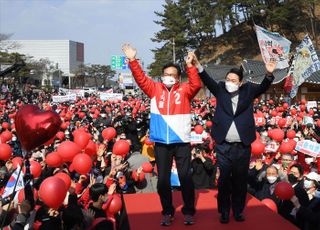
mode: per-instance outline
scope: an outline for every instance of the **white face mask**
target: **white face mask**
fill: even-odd
[[[230,93],[236,92],[239,88],[239,85],[235,84],[232,82],[226,81],[225,86],[227,91]]]
[[[313,158],[311,157],[307,158],[305,158],[305,162],[308,164],[312,163],[313,162]]]
[[[304,186],[306,189],[310,189],[312,186],[312,181],[308,180],[304,180]]]
[[[12,141],[16,141],[17,139],[17,137],[13,136],[12,139]]]
[[[166,77],[162,77],[162,81],[164,85],[165,83],[166,87],[170,88],[176,83],[176,79],[174,77],[170,76],[164,76]]]
[[[277,177],[275,176],[268,176],[267,179],[270,184],[273,184],[277,179]]]

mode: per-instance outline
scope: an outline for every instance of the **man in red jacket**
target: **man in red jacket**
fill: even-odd
[[[169,63],[163,67],[162,76],[162,82],[155,82],[150,78],[146,76],[136,58],[136,50],[128,44],[124,44],[122,48],[129,61],[129,65],[133,75],[137,83],[141,89],[151,99],[150,134],[149,138],[151,142],[155,142],[155,156],[158,172],[158,180],[157,189],[161,201],[163,218],[160,225],[167,226],[171,225],[175,211],[172,202],[172,197],[170,181],[171,169],[174,156],[175,157],[181,188],[184,205],[182,211],[185,217],[184,224],[189,225],[194,223],[193,216],[195,213],[194,201],[195,197],[190,164],[191,164],[191,149],[190,145],[191,131],[191,108],[190,101],[197,93],[201,87],[201,82],[197,70],[192,64],[193,56],[190,52],[186,61],[187,66],[188,82],[184,83],[179,82],[181,71],[179,66],[173,63]]]

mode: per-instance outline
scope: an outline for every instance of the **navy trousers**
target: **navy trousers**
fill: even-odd
[[[221,144],[216,145],[217,164],[219,168],[220,174],[218,181],[218,209],[219,213],[229,213],[232,206],[233,213],[242,213],[244,209],[246,200],[247,188],[247,181],[248,173],[251,151],[251,146],[246,146],[241,143],[232,143],[224,142]]]

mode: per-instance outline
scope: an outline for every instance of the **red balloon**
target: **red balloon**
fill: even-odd
[[[116,131],[113,127],[109,127],[107,128],[102,131],[102,135],[105,140],[110,141],[114,138],[115,138],[117,134],[116,135]]]
[[[92,166],[92,161],[90,157],[86,154],[77,154],[73,159],[72,164],[74,168],[74,170],[80,174],[87,174],[90,170]]]
[[[297,110],[294,108],[293,107],[290,111],[290,113],[292,116],[297,114]]]
[[[122,202],[120,197],[116,194],[113,194],[115,195],[112,195],[111,199],[112,199],[106,211],[108,212],[106,213],[110,213],[113,214],[117,213],[121,210],[122,206]]]
[[[286,127],[285,126],[287,122],[286,118],[281,118],[280,120],[279,118],[278,125],[280,128]]]
[[[287,142],[291,145],[293,149],[295,149],[297,142],[295,140],[291,139],[290,138]]]
[[[212,121],[211,122],[210,120],[206,121],[206,125],[205,123],[206,127],[211,128],[213,124]]]
[[[14,157],[12,160],[14,170],[15,169],[16,169],[19,164],[21,168],[23,161],[24,160],[20,157]]]
[[[56,134],[56,137],[61,141],[65,138],[65,136],[64,132],[60,131]]]
[[[303,104],[301,105],[300,106],[300,111],[304,112],[306,110],[306,106]]]
[[[3,122],[2,125],[3,130],[4,129],[8,129],[10,126],[8,122]]]
[[[268,198],[264,199],[261,201],[261,202],[268,207],[268,208],[277,213],[278,212],[277,207],[277,206],[273,200]]]
[[[264,153],[265,149],[265,145],[259,140],[255,140],[251,145],[251,153],[255,155],[259,155],[263,153]]]
[[[22,145],[25,150],[29,151],[43,144],[51,139],[58,131],[60,127],[61,123],[60,118],[58,114],[52,111],[45,111],[40,110],[37,106],[33,105],[25,105],[20,108],[15,117],[15,121],[17,136]]]
[[[149,145],[154,145],[154,142],[151,142],[149,138],[147,138],[144,140],[144,144]]]
[[[137,170],[134,170],[132,173],[132,177],[134,181],[139,182],[143,181],[145,178],[145,173],[143,172],[144,171],[140,172],[139,177],[137,174]]]
[[[88,144],[91,137],[91,135],[85,132],[81,132],[77,133],[74,137],[74,142],[82,149],[84,149]]]
[[[11,140],[12,138],[12,133],[10,131],[6,130],[7,131],[2,132],[0,137],[1,141],[1,143],[5,143]]]
[[[200,134],[202,134],[203,130],[204,130],[203,126],[199,125],[196,125],[194,128],[195,133]]]
[[[280,129],[273,129],[272,134],[272,139],[274,139],[276,141],[281,142],[284,138],[284,131]]]
[[[67,123],[66,124],[65,122],[61,124],[60,128],[64,130],[66,130],[68,126]]]
[[[272,138],[272,135],[273,131],[274,130],[270,129],[266,132],[268,133],[268,137]]]
[[[59,167],[63,161],[62,157],[56,152],[51,152],[53,153],[49,153],[46,157],[45,161],[48,166],[53,167]]]
[[[96,155],[97,151],[97,145],[91,140],[89,140],[89,142],[85,149],[85,153],[91,156],[92,156]]]
[[[256,139],[260,140],[261,136],[260,136],[259,132],[256,131]]]
[[[294,189],[293,189],[291,184],[287,182],[283,181],[281,181],[276,184],[274,192],[277,197],[282,200],[290,200],[294,194]]]
[[[275,104],[274,103],[274,101],[272,100],[270,100],[267,102],[271,105]]]
[[[287,153],[291,153],[294,149],[294,146],[288,142],[285,142],[283,141],[280,146],[278,151],[283,154]]]
[[[6,160],[10,159],[10,158],[12,155],[12,148],[10,147],[11,146],[5,143],[1,143],[3,144],[0,144],[0,160]]]
[[[130,145],[128,141],[124,140],[120,140],[116,141],[114,145],[112,150],[113,154],[118,155],[124,156],[128,153],[130,149]]]
[[[65,184],[67,190],[69,190],[69,189],[71,185],[71,179],[70,177],[67,173],[61,172],[58,173],[53,176],[56,177],[57,177],[63,180]]]
[[[285,110],[289,107],[288,103],[283,103],[283,106],[282,106]]]
[[[41,183],[39,191],[39,195],[41,199],[47,206],[51,208],[58,209],[63,202],[65,198],[67,191],[66,186],[63,180],[57,177],[52,176],[47,178]]]
[[[144,162],[142,165],[143,172],[147,173],[151,173],[153,169],[152,164],[149,162]]]
[[[57,149],[58,154],[62,157],[63,161],[67,162],[71,162],[76,155],[81,152],[81,150],[78,145],[73,142],[69,141],[65,141],[60,144]]]
[[[301,99],[301,104],[304,105],[306,104],[306,100],[305,99]]]
[[[277,111],[276,110],[272,110],[271,112],[271,116],[274,117],[278,116],[277,115]]]
[[[37,178],[41,175],[42,167],[41,169],[41,164],[39,162],[31,160],[30,163],[30,173],[34,176],[32,177]],[[25,170],[26,170],[24,166],[23,171],[25,174]]]
[[[297,133],[293,130],[288,130],[286,134],[287,138],[291,139],[295,138],[296,134]]]

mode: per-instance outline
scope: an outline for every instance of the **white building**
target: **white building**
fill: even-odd
[[[84,44],[82,43],[69,40],[11,40],[7,42],[14,42],[18,45],[15,48],[8,50],[11,53],[15,52],[29,56],[36,60],[44,59],[48,59],[53,65],[58,67],[62,71],[64,76],[69,78],[69,87],[70,85],[70,78],[73,72],[77,69],[79,65],[84,63]],[[52,85],[61,85],[61,79],[54,79],[50,79]]]

